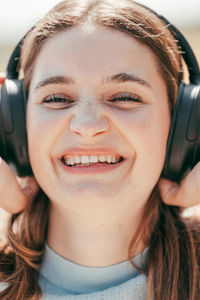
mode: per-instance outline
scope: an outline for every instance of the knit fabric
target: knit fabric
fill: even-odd
[[[46,245],[46,248],[42,264],[40,270],[39,282],[42,292],[41,300],[146,300],[146,295],[147,279],[145,275],[139,273],[128,260],[115,265],[107,267],[98,267],[98,268],[82,266],[65,259],[54,252]],[[134,258],[134,262],[137,266],[141,266],[145,263],[147,251],[146,249],[140,254]],[[7,283],[0,283],[0,292],[7,287]]]
[[[54,252],[46,244],[46,250],[40,270],[39,284],[42,290],[42,300],[145,300],[146,296],[146,290],[147,280],[146,276],[138,272],[128,260],[115,265],[106,267],[87,267],[77,264],[65,259]],[[133,258],[136,265],[141,266],[145,261],[147,250],[146,248],[143,253]]]

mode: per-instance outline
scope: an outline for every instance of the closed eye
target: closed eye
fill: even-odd
[[[124,94],[120,94],[118,97],[118,95],[108,101],[115,102],[117,102],[118,101],[122,103],[135,102],[142,102],[142,101],[141,97],[134,95],[123,93]]]
[[[44,99],[43,102],[46,107],[54,109],[61,109],[69,107],[70,104],[74,103],[74,100],[70,99],[70,98],[63,94],[52,94]],[[141,103],[142,101],[141,97],[135,95],[124,93],[120,94],[118,94],[113,97],[114,98],[109,99],[109,102],[118,103],[123,105],[124,104],[128,104]]]
[[[52,95],[51,95],[47,97],[43,100],[44,105],[51,108],[58,109],[64,108],[68,106],[70,104],[74,102],[74,101],[70,99],[66,96],[62,94],[54,94]]]

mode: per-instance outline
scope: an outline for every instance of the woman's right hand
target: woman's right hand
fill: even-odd
[[[33,176],[29,176],[21,178],[16,176],[15,174],[4,160],[0,157],[0,207],[6,211],[12,214],[22,211],[33,198],[36,194],[39,189],[38,183]]]
[[[0,156],[0,208],[2,208],[9,213],[13,214],[22,211],[26,207],[29,202],[35,195],[38,191],[39,187],[34,177],[29,176],[21,178],[16,176],[15,174],[4,160]],[[5,73],[0,72],[0,87],[4,83],[5,77]]]

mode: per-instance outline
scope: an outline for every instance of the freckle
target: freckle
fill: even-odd
[[[103,224],[100,224],[101,227],[103,227]]]

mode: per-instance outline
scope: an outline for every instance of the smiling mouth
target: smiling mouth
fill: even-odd
[[[69,162],[71,161],[68,161],[62,157],[61,160],[63,164],[67,166],[72,168],[79,167],[86,167],[102,165],[116,165],[120,163],[125,160],[121,155],[116,161],[103,161],[91,162],[81,163],[83,162],[73,163],[75,162],[71,163]]]

